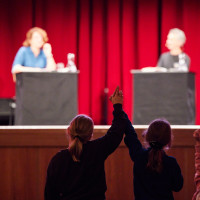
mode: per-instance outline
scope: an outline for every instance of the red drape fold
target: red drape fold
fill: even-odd
[[[153,0],[149,1],[143,0],[63,0],[56,1],[52,0],[23,0],[19,1],[15,0],[1,1],[0,12],[0,37],[1,41],[0,50],[0,97],[13,97],[15,93],[14,85],[12,81],[12,77],[10,72],[13,60],[16,53],[25,38],[26,31],[33,26],[38,26],[43,28],[47,31],[49,38],[49,42],[52,44],[55,61],[67,64],[67,53],[76,53],[76,65],[80,71],[79,78],[78,91],[79,113],[84,113],[90,115],[94,120],[95,124],[110,124],[112,119],[112,105],[108,101],[108,96],[111,95],[117,85],[124,91],[124,109],[128,114],[131,119],[132,117],[133,94],[131,69],[138,69],[148,66],[155,66],[160,53],[167,51],[165,44],[166,39],[169,29],[176,27],[184,30],[186,34],[187,40],[184,51],[191,57],[191,71],[196,73],[196,124],[200,124],[200,74],[200,62],[198,52],[200,25],[199,21],[200,15],[200,2],[197,0]]]

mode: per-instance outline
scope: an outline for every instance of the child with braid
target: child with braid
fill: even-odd
[[[134,163],[133,175],[134,177],[134,188],[135,200],[173,200],[173,191],[177,192],[181,190],[183,186],[183,179],[180,168],[175,158],[167,155],[164,150],[165,146],[166,147],[170,148],[172,139],[172,133],[170,125],[168,121],[160,119],[156,119],[150,123],[148,129],[144,132],[144,136],[149,147],[147,148],[143,148],[141,143],[138,139],[137,135],[130,121],[125,132],[125,137],[124,139],[125,143],[129,149],[129,153],[131,158]]]

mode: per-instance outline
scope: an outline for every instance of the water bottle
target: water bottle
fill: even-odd
[[[181,71],[188,71],[188,69],[186,61],[186,57],[185,53],[182,53],[178,55],[179,59],[179,63],[178,61],[179,67],[177,68]]]
[[[70,72],[76,72],[77,70],[75,63],[75,54],[71,53],[68,53],[67,56],[67,66],[66,64],[67,70],[68,68]]]

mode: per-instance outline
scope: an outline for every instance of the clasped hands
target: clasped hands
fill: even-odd
[[[117,103],[122,104],[123,104],[123,94],[121,90],[119,90],[119,86],[118,85],[114,92],[109,98],[109,99],[112,103],[113,104],[119,104]]]

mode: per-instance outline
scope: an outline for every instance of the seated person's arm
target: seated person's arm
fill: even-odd
[[[36,68],[24,66],[17,64],[18,65],[14,65],[12,69],[13,81],[16,82],[16,74],[22,72],[38,72],[42,71],[42,68]]]
[[[47,63],[46,68],[47,71],[51,71],[56,70],[56,64],[52,54],[52,48],[50,44],[49,43],[45,43],[47,44],[44,44],[43,49],[45,55],[47,59]]]

